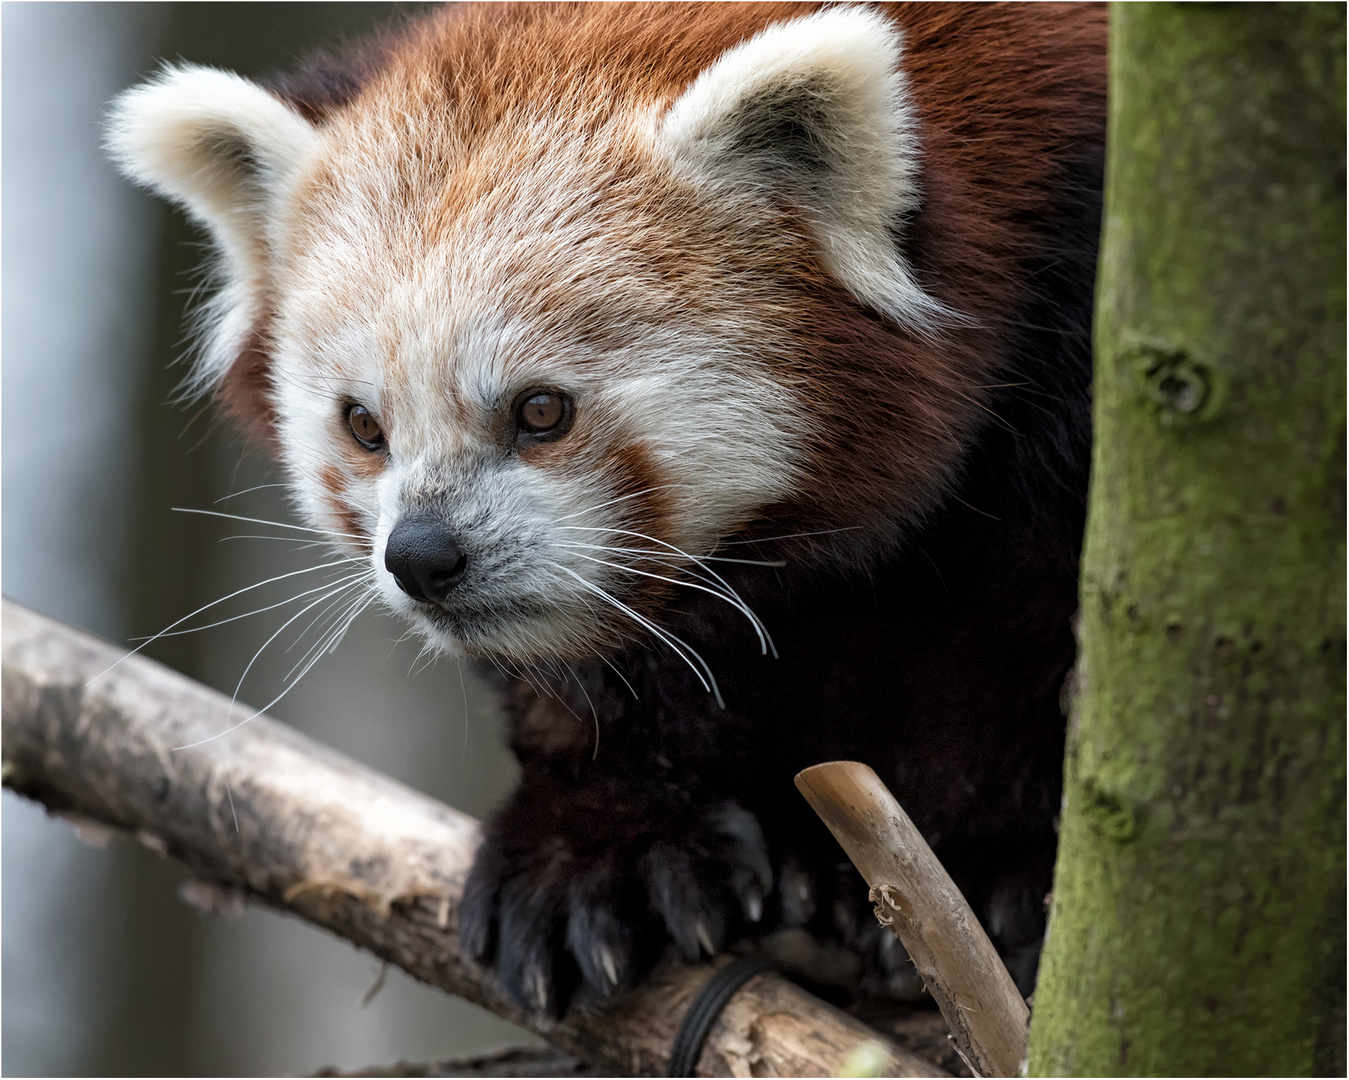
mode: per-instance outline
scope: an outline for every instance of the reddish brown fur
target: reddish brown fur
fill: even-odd
[[[594,739],[594,729],[585,717],[557,699],[539,695],[529,683],[520,680],[511,687],[509,707],[519,710],[518,739],[533,752],[543,755],[583,752]]]
[[[656,318],[715,318],[720,298],[705,285],[721,272],[768,278],[786,291],[785,345],[765,344],[762,360],[803,401],[811,425],[805,473],[780,504],[741,524],[750,538],[829,531],[773,545],[786,567],[776,578],[753,568],[756,609],[769,612],[784,661],[758,665],[712,602],[653,582],[624,599],[645,613],[663,605],[672,632],[688,633],[723,677],[727,709],[715,711],[695,677],[648,642],[600,665],[578,665],[536,698],[522,684],[510,692],[526,783],[489,826],[460,924],[468,947],[497,968],[521,1001],[536,985],[526,965],[558,953],[557,981],[590,954],[556,942],[556,920],[587,883],[597,891],[586,903],[601,912],[619,900],[634,867],[661,853],[696,851],[701,860],[721,842],[700,832],[728,799],[745,806],[768,832],[768,848],[810,860],[826,904],[830,868],[838,861],[792,794],[789,776],[805,764],[832,755],[874,760],[985,918],[995,912],[1006,938],[999,947],[1022,948],[1039,939],[1040,898],[1048,886],[1063,744],[1056,690],[1069,665],[1082,492],[1085,490],[1087,333],[1098,175],[1104,123],[1105,8],[1050,5],[913,3],[886,7],[906,33],[903,63],[922,146],[920,210],[896,225],[896,240],[920,286],[972,322],[946,326],[930,341],[899,328],[858,303],[826,269],[799,208],[778,206],[762,245],[746,250],[731,221],[661,174],[637,143],[605,149],[609,181],[595,228],[617,245],[626,245],[678,302]],[[398,147],[390,170],[417,221],[409,231],[420,243],[442,239],[479,201],[504,199],[502,178],[534,167],[523,141],[511,137],[529,108],[597,129],[616,113],[669,103],[726,49],[815,5],[455,5],[413,26],[344,82],[328,73],[312,88],[286,83],[285,96],[310,116],[330,123],[363,116],[362,109],[444,118]],[[525,451],[537,468],[604,470],[636,531],[660,538],[673,515],[667,477],[642,444],[579,422],[565,440]],[[259,330],[229,378],[246,414],[269,423],[265,334]],[[531,288],[501,304],[526,303],[539,315],[591,322],[576,308],[573,284],[534,280],[527,255],[511,268]],[[883,560],[851,539],[899,517],[923,534]],[[1067,461],[1051,498],[1036,499],[1014,485],[1038,483],[1037,456]],[[859,559],[876,572],[860,586],[844,572],[813,582],[798,569]],[[644,895],[636,908],[616,910],[652,940],[665,940]],[[994,901],[1009,891],[1030,913],[1013,934]],[[611,294],[593,308],[599,350],[624,333],[604,316]],[[607,756],[590,751],[589,730],[575,718],[593,708]],[[338,514],[350,513],[332,476],[322,478]],[[314,214],[323,215],[326,185],[344,178],[316,178]],[[994,412],[1019,408],[1027,437]],[[707,889],[733,876],[711,858]],[[1011,396],[991,385],[1035,381],[1025,394]],[[1027,333],[1039,309],[1054,309],[1039,333]],[[1038,428],[1036,393],[1055,402]],[[998,517],[962,498],[996,501]]]
[[[376,480],[382,472],[387,461],[386,453],[381,450],[371,451],[359,446],[344,429],[339,435],[346,443],[345,462],[349,474],[359,480]],[[330,466],[325,468],[325,472],[331,470]]]
[[[644,444],[636,441],[596,444],[588,438],[587,424],[581,423],[561,441],[533,446],[521,451],[521,457],[537,468],[582,469],[603,476],[608,497],[620,511],[621,527],[633,533],[658,538],[669,534],[673,477],[659,467]],[[656,619],[675,587],[640,574],[619,574],[625,589],[636,585],[636,591],[624,601],[634,610],[648,618]],[[671,576],[670,553],[632,536],[586,535],[581,540],[598,544],[609,542],[617,547],[650,549],[663,561],[635,556],[624,557],[622,564],[649,575]],[[597,634],[615,650],[631,639],[635,631],[631,618],[601,603],[594,610]],[[584,661],[592,658],[596,647],[591,643],[579,654],[561,659]],[[593,558],[609,558],[602,552],[594,551]]]
[[[332,498],[341,499],[345,497],[348,485],[345,476],[339,469],[332,465],[326,465],[319,470],[318,477],[319,483]]]
[[[887,6],[905,32],[904,68],[921,121],[923,153],[922,210],[905,228],[902,243],[928,292],[959,312],[973,313],[978,325],[947,332],[939,344],[913,338],[861,307],[810,257],[810,238],[790,207],[782,207],[781,234],[798,238],[781,249],[778,279],[794,283],[796,351],[771,358],[786,382],[803,389],[808,413],[820,421],[804,486],[765,515],[777,533],[870,523],[882,507],[903,506],[918,514],[948,485],[973,428],[984,421],[988,385],[1010,329],[991,314],[1011,310],[1038,222],[1050,218],[1065,147],[1098,136],[1101,109],[1082,105],[1104,99],[1104,8],[1006,4],[964,5],[918,3]],[[523,108],[576,112],[571,96],[593,110],[590,86],[603,85],[619,109],[672,100],[722,52],[768,25],[816,9],[814,4],[712,5],[517,5],[452,6],[362,54],[336,94],[332,65],[307,89],[302,78],[284,83],[283,96],[308,116],[322,120],[373,97],[406,98],[409,109],[437,108],[453,128],[459,160],[437,164],[423,155],[444,152],[431,147],[399,146],[400,156],[445,175],[442,200],[425,211],[428,239],[492,189],[524,150],[510,133]],[[696,309],[699,260],[734,260],[738,255],[682,196],[648,175],[649,165],[607,161],[619,178],[607,228],[626,238],[677,291],[684,278],[688,304]],[[272,423],[264,331],[257,332],[231,371],[221,393],[251,429],[269,436]],[[641,226],[623,192],[627,176],[642,199],[661,201],[655,229]],[[530,298],[548,310],[547,287]]]
[[[349,497],[349,485],[346,477],[336,466],[328,465],[319,470],[318,479],[326,493],[325,500],[333,515],[339,523],[341,532],[352,538],[352,542],[363,548],[369,548],[370,540],[363,516],[352,506]],[[365,455],[371,458],[378,455]]]
[[[219,407],[234,420],[249,439],[257,442],[274,455],[279,449],[271,370],[270,344],[265,320],[250,333],[240,354],[215,390],[215,398]]]

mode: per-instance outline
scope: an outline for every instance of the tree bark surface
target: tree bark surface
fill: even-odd
[[[153,850],[184,862],[209,884],[191,891],[198,906],[233,904],[233,890],[322,926],[437,987],[484,1006],[609,1075],[664,1075],[678,1024],[711,972],[709,966],[666,968],[633,993],[554,1022],[518,1010],[486,971],[461,955],[456,936],[457,906],[479,837],[477,822],[153,662],[123,652],[5,601],[3,609],[3,784],[68,816],[127,831]],[[767,1076],[836,1075],[862,1043],[880,1043],[883,1076],[942,1076],[944,1071],[772,973],[756,976],[732,999],[711,1031],[699,1065],[700,1075]]]
[[[1050,923],[1032,1019],[1030,1070],[1034,1075],[1343,1075],[1345,974],[1345,76],[1345,8],[1341,5],[1116,5],[1112,11],[1110,128],[1105,222],[1096,322],[1095,447],[1082,583],[1079,663],[1069,729],[1062,828]]]

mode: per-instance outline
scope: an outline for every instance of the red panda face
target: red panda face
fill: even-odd
[[[921,368],[859,383],[861,396],[831,384],[877,334],[922,338],[959,319],[917,286],[894,238],[916,201],[916,150],[894,26],[871,10],[833,8],[737,36],[729,23],[721,50],[683,40],[660,60],[620,61],[554,49],[487,63],[475,37],[448,17],[393,60],[351,103],[314,124],[267,91],[227,74],[185,67],[121,98],[110,125],[110,145],[127,172],[180,201],[215,232],[226,280],[196,378],[203,389],[240,372],[240,354],[265,354],[260,405],[302,513],[343,548],[370,560],[380,597],[444,648],[500,659],[585,658],[659,630],[660,611],[675,584],[729,596],[702,560],[723,540],[813,487],[832,498],[825,458],[869,414],[898,428],[882,467],[864,462],[856,475],[918,462],[938,473],[961,425],[933,410],[919,422],[917,406],[940,395],[899,386]],[[549,17],[607,20],[599,9]]]
[[[642,631],[673,579],[698,571],[694,559],[794,487],[810,422],[797,397],[776,375],[771,360],[792,347],[780,324],[743,314],[784,308],[785,291],[727,248],[742,222],[722,220],[663,170],[647,134],[624,118],[584,143],[566,128],[531,132],[538,144],[522,146],[518,135],[429,162],[390,164],[363,123],[335,126],[297,186],[288,235],[289,256],[272,326],[276,421],[283,462],[306,515],[371,560],[384,601],[446,647],[502,658],[590,656]],[[406,521],[425,523],[461,554],[452,588],[419,590],[409,578],[435,569],[416,565],[400,578],[391,571],[390,536]],[[442,193],[470,189],[485,173],[494,179],[484,196],[445,213]],[[379,432],[365,439],[349,420],[354,406]]]

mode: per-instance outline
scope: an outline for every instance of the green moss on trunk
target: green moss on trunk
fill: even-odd
[[[1080,656],[1068,744],[1060,854],[1031,1036],[1032,1074],[1343,1074],[1345,970],[1345,8],[1340,5],[1119,5],[1112,10],[1110,150],[1096,334],[1096,441],[1081,597]]]

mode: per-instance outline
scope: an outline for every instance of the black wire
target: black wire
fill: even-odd
[[[714,1022],[732,996],[753,977],[773,968],[772,960],[762,954],[753,954],[735,960],[715,971],[690,1005],[672,1045],[668,1075],[672,1077],[693,1077],[707,1036]]]

